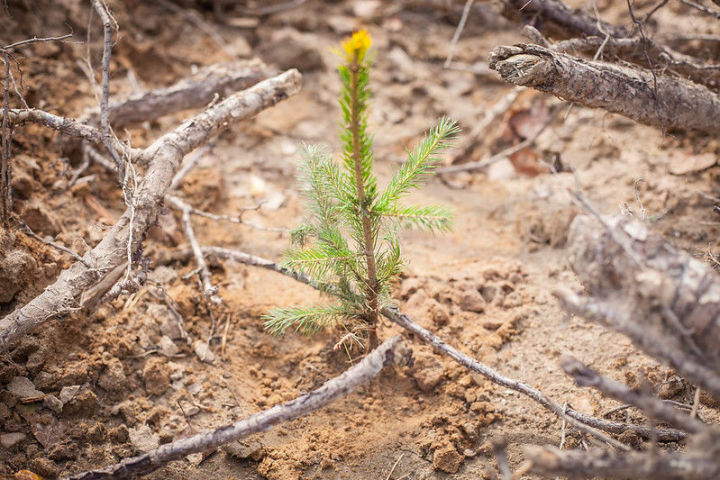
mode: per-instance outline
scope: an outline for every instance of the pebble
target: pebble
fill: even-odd
[[[67,404],[77,393],[80,389],[82,385],[75,385],[71,386],[67,386],[62,388],[59,395],[59,399],[63,405]]]
[[[43,400],[43,406],[47,408],[57,414],[62,413],[63,403],[60,399],[53,395],[46,395]]]
[[[37,390],[32,382],[28,378],[16,376],[10,382],[7,386],[7,390],[17,396],[21,402],[27,401],[38,400],[38,401],[42,399],[44,395],[41,391]]]
[[[204,362],[211,363],[215,360],[215,356],[210,349],[207,343],[201,340],[196,340],[193,344],[193,348],[199,360]]]
[[[6,449],[10,449],[18,444],[23,441],[26,437],[25,433],[17,432],[9,433],[0,435],[0,445]]]
[[[130,442],[139,452],[146,452],[154,449],[159,446],[159,436],[151,430],[149,426],[145,425],[142,425],[136,428],[131,428],[128,430]]]

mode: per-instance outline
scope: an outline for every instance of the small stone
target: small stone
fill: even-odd
[[[124,371],[122,363],[116,358],[112,358],[107,364],[103,372],[98,379],[98,385],[106,391],[109,392],[119,392],[125,390],[127,386],[127,378]]]
[[[7,390],[17,396],[22,403],[28,403],[32,401],[38,401],[43,399],[44,394],[36,389],[34,385],[28,378],[16,376],[10,382],[7,386]]]
[[[260,461],[265,455],[265,451],[263,446],[260,442],[254,441],[243,442],[237,441],[239,442],[232,442],[222,447],[222,450],[228,455],[234,458],[243,460],[248,459],[255,461]]]
[[[63,402],[57,397],[53,395],[46,395],[43,400],[43,406],[47,408],[57,414],[61,414],[63,406]]]
[[[10,433],[0,435],[0,445],[6,449],[11,449],[17,445],[21,442],[25,440],[26,436],[24,433],[18,432]]]
[[[179,277],[175,269],[165,266],[159,266],[148,274],[148,279],[161,284],[170,284]],[[149,308],[148,311],[149,314]]]
[[[159,345],[161,352],[166,356],[171,357],[176,355],[179,353],[179,349],[171,339],[167,336],[163,335],[160,340]]]
[[[447,446],[439,448],[434,452],[433,459],[433,468],[449,473],[456,473],[461,465],[463,458],[452,445],[447,445]]]
[[[443,379],[445,372],[443,364],[431,354],[422,354],[418,352],[415,361],[415,365],[413,368],[412,375],[415,379],[420,390],[425,393],[432,391]]]
[[[147,309],[147,316],[152,317],[160,326],[160,333],[174,340],[180,339],[183,337],[178,320],[170,309],[163,305],[155,304],[150,304]]]
[[[145,388],[148,394],[160,396],[170,387],[170,370],[165,359],[163,358],[152,358],[147,361],[142,375],[145,384]]]
[[[77,415],[87,417],[92,416],[98,405],[97,397],[94,392],[87,388],[84,388],[79,391],[72,397],[70,401],[64,404],[63,413],[67,415]]]
[[[142,425],[136,428],[132,428],[128,430],[130,442],[137,450],[139,452],[146,452],[154,449],[159,446],[159,436],[151,430],[149,426],[145,425]]]
[[[81,385],[74,385],[68,386],[62,388],[59,395],[59,399],[62,403],[64,405],[70,402],[75,395],[77,394],[81,387]]]
[[[207,343],[201,340],[196,340],[193,344],[193,348],[195,352],[199,359],[204,362],[211,363],[215,360],[215,356],[210,349]]]

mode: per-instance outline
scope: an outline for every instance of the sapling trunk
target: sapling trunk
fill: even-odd
[[[356,52],[349,67],[351,78],[351,94],[350,129],[352,137],[352,156],[354,164],[354,170],[356,190],[359,203],[358,213],[361,219],[363,232],[363,251],[367,264],[367,284],[364,290],[370,309],[367,320],[369,324],[369,343],[373,347],[377,342],[376,326],[379,312],[378,307],[378,285],[375,252],[375,243],[372,230],[370,214],[363,176],[363,155],[361,141],[361,114],[360,101],[358,97],[359,81],[359,70],[364,67],[358,63],[358,55]]]

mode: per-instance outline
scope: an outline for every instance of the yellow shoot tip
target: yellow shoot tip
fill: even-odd
[[[345,57],[348,62],[358,61],[358,62],[362,61],[371,45],[372,41],[370,34],[364,29],[354,33],[351,37],[347,37],[341,44],[343,50],[345,54]]]

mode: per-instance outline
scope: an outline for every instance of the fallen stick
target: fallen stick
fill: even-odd
[[[579,386],[590,386],[609,396],[622,402],[636,406],[655,421],[662,421],[689,433],[698,433],[708,430],[709,427],[696,419],[677,410],[667,403],[654,396],[643,393],[637,390],[632,390],[625,385],[607,378],[573,358],[564,358],[561,363],[563,370],[574,379]]]
[[[498,71],[504,80],[512,84],[532,87],[538,90],[550,93],[567,101],[594,108],[601,108],[614,113],[619,113],[638,122],[668,129],[690,129],[715,134],[720,123],[720,96],[701,86],[680,78],[657,75],[656,89],[653,74],[645,70],[580,59],[536,45],[520,44],[512,47],[505,46],[496,48],[490,55],[490,67]]]
[[[110,61],[112,46],[112,28],[113,20],[107,6],[103,0],[91,0],[93,7],[97,12],[103,24],[104,39],[103,44],[102,67],[102,91],[100,105],[100,127],[103,143],[111,157],[115,163],[118,171],[119,180],[121,184],[125,184],[125,165],[124,161],[114,146],[113,137],[110,127],[108,107],[109,99],[109,75]]]
[[[572,267],[584,284],[589,296],[581,296],[565,289],[556,292],[566,309],[594,321],[606,324],[631,338],[636,345],[649,354],[670,364],[686,377],[715,395],[720,396],[720,279],[710,266],[670,246],[661,235],[650,232],[643,222],[627,217],[616,216],[602,219],[602,226],[588,216],[579,216],[572,222],[568,242],[572,257]]]
[[[86,480],[123,479],[149,473],[174,460],[180,459],[192,453],[204,452],[230,442],[239,440],[252,434],[267,430],[277,424],[301,417],[326,406],[332,402],[347,395],[361,385],[373,379],[389,364],[408,365],[412,362],[411,351],[404,346],[398,335],[384,342],[354,366],[339,376],[331,379],[317,389],[288,402],[283,403],[239,421],[208,432],[201,433],[163,445],[158,448],[134,457],[128,458],[114,465],[66,477],[62,480]]]
[[[218,296],[218,288],[212,282],[208,266],[196,238],[190,216],[192,211],[192,207],[178,198],[171,196],[167,196],[166,199],[172,206],[178,209],[182,212],[182,221],[185,234],[191,246],[192,251],[197,263],[199,271],[199,276],[201,280],[203,297],[216,306],[221,305],[223,300]]]
[[[222,99],[231,93],[248,88],[266,77],[269,70],[260,60],[254,60],[219,63],[202,68],[195,74],[181,80],[170,87],[141,93],[109,105],[108,110],[109,122],[114,126],[154,120],[163,116],[183,110],[203,107],[211,102],[216,94]],[[96,108],[84,113],[79,120],[83,123],[97,124],[100,111]]]
[[[647,68],[668,68],[694,82],[716,89],[720,83],[720,65],[714,64],[705,64],[695,57],[677,52],[664,45],[660,45],[638,36],[625,38],[599,37],[594,36],[583,38],[574,38],[563,41],[550,46],[552,50],[563,53],[574,52],[597,52],[601,47],[603,52],[640,65]],[[649,65],[647,61],[649,57],[654,65]]]
[[[62,272],[55,282],[37,297],[0,320],[0,352],[4,351],[22,335],[49,320],[66,314],[78,308],[78,301],[84,291],[101,281],[103,277],[126,259],[126,248],[129,238],[133,238],[133,251],[140,243],[146,230],[155,220],[173,178],[183,157],[192,150],[207,142],[212,134],[231,123],[248,118],[292,95],[299,91],[301,76],[297,70],[293,69],[226,98],[228,99],[187,120],[173,131],[162,136],[142,153],[150,162],[147,173],[138,185],[134,200],[134,221],[130,224],[130,209],[126,210],[116,224],[97,246],[83,256],[86,262],[96,267],[90,269],[78,261]]]
[[[596,18],[586,11],[570,8],[560,1],[554,0],[507,0],[508,8],[505,12],[506,16],[515,17],[520,16],[525,22],[542,23],[540,30],[547,30],[549,26],[550,33],[565,38],[569,36],[603,36],[610,35],[617,38],[623,38],[628,36],[627,30]]]
[[[659,455],[654,452],[616,452],[598,449],[565,451],[554,447],[526,446],[524,450],[525,457],[529,459],[532,465],[532,472],[550,476],[559,475],[566,475],[573,478],[592,478],[674,480],[712,480],[720,478],[720,463],[714,450],[717,444],[712,444],[712,439],[708,439],[707,447],[704,452],[691,451],[686,453],[672,452]]]
[[[580,50],[598,48],[603,44],[623,59],[636,63],[648,68],[659,67],[668,68],[695,82],[716,89],[720,86],[720,65],[707,65],[700,59],[678,52],[667,46],[658,44],[644,36],[631,34],[627,29],[605,22],[582,10],[572,9],[557,0],[508,0],[510,5],[505,12],[506,17],[520,17],[524,22],[533,24],[547,35],[558,38],[581,37],[595,37],[593,38],[570,38],[560,50],[565,49],[574,43]],[[649,16],[655,12],[650,12],[643,21],[647,22]]]
[[[686,438],[686,433],[675,429],[653,429],[643,426],[619,423],[593,417],[569,408],[564,408],[535,389],[523,383],[503,375],[489,367],[458,351],[432,333],[420,326],[394,307],[385,307],[380,311],[388,319],[416,335],[421,339],[467,368],[479,373],[493,382],[518,392],[532,399],[556,415],[584,431],[620,449],[627,449],[628,447],[594,429],[602,430],[617,434],[630,430],[645,438],[655,435],[662,441],[677,441]],[[283,274],[321,291],[334,295],[339,295],[330,287],[317,283],[301,272],[294,271],[283,267],[270,260],[238,251],[220,247],[204,247],[203,252],[217,257],[263,268]]]
[[[57,131],[65,135],[82,139],[95,144],[104,146],[103,137],[101,131],[94,127],[38,109],[10,109],[8,112],[8,119],[10,123],[16,126],[26,122],[36,123]],[[113,145],[118,151],[131,157],[137,156],[142,151],[137,149],[129,149],[113,138]]]

